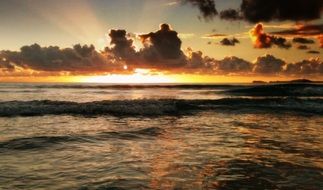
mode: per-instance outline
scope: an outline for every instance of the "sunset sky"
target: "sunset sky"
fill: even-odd
[[[287,80],[297,78],[305,78],[319,80],[323,79],[322,49],[323,45],[323,21],[322,17],[323,2],[319,0],[159,0],[57,0],[2,0],[0,6],[0,81],[29,82],[106,82],[123,83],[136,82],[140,83],[159,82],[248,82],[254,80]]]

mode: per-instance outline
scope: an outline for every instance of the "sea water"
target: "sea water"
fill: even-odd
[[[323,86],[314,84],[278,84],[256,85],[245,84],[195,85],[171,84],[147,85],[65,84],[34,84],[2,83],[0,87],[0,189],[58,189],[78,189],[82,190],[103,189],[307,189],[316,190],[323,189]]]

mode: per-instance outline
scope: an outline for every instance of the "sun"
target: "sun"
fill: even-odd
[[[114,83],[129,84],[136,84],[165,83],[172,83],[175,81],[169,76],[167,76],[162,73],[151,72],[151,70],[147,69],[141,69],[137,68],[139,69],[135,69],[133,74],[113,74],[101,76],[96,76],[88,77],[84,78],[81,82],[94,83],[109,83],[116,84]]]

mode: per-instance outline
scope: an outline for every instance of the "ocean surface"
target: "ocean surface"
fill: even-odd
[[[174,84],[148,85],[62,84],[34,84],[0,83],[0,190],[26,189],[35,190],[65,190],[69,189],[86,190],[177,189],[218,189],[222,190],[254,189],[323,190],[323,84],[239,84],[193,85]]]

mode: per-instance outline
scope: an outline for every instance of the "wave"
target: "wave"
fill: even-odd
[[[317,97],[323,97],[323,85],[319,84],[273,84],[275,85],[270,84],[268,85],[264,85],[248,87],[228,90],[225,92],[233,95],[248,96],[299,96],[310,97],[308,96]]]
[[[82,143],[89,143],[94,142],[111,139],[120,139],[129,140],[134,139],[153,138],[163,133],[163,129],[156,127],[147,128],[133,131],[104,132],[92,135],[84,135],[62,136],[40,136],[25,138],[18,138],[0,142],[0,151],[13,150],[30,150],[35,149],[46,148],[63,143],[73,142]]]
[[[299,112],[311,114],[323,114],[323,99],[317,98],[296,98],[291,97],[287,98],[227,98],[215,100],[194,100],[172,99],[152,99],[130,100],[119,100],[99,101],[82,103],[63,101],[40,100],[34,101],[14,101],[0,102],[0,117],[29,116],[58,115],[80,115],[87,116],[102,115],[125,116],[160,116],[193,114],[202,111],[212,111],[219,112],[228,111],[240,113],[266,112],[271,111],[278,113],[289,111],[290,112]]]

